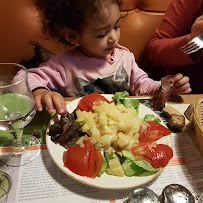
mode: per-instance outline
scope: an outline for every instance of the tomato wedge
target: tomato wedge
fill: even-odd
[[[146,156],[148,156],[149,153],[151,153],[151,149],[155,147],[157,146],[155,145],[157,145],[155,141],[150,141],[152,142],[146,142],[142,143],[137,146],[132,148],[131,150],[132,154],[142,157],[145,155]]]
[[[169,161],[173,156],[173,150],[167,145],[162,144],[158,144],[156,147],[155,154],[152,159],[151,165],[155,168],[157,168],[167,165]]]
[[[158,144],[154,145],[154,142],[149,142],[144,144],[144,143],[139,146],[133,147],[131,150],[132,154],[139,157],[141,159],[143,159],[148,162],[155,168],[157,168],[165,166],[173,156],[173,151],[171,147],[167,145],[162,144]]]
[[[97,150],[95,153],[96,157],[95,164],[95,168],[94,173],[92,177],[93,178],[95,178],[99,173],[102,167],[103,162],[103,158],[100,150]]]
[[[159,139],[164,136],[171,134],[171,132],[170,130],[159,123],[155,121],[144,121],[141,126],[139,130],[139,138],[138,138],[140,142],[144,142],[155,141]]]
[[[91,94],[84,96],[79,102],[77,108],[81,110],[82,111],[88,111],[86,112],[92,111],[93,106],[97,105],[101,105],[104,102],[110,103],[106,98],[98,93],[91,93]]]
[[[89,156],[90,156],[88,151],[87,148],[88,147],[80,147],[80,145],[76,145],[73,147],[71,147],[67,150],[69,151],[64,152],[63,156],[64,166],[66,167],[73,172],[78,175],[85,176],[89,175],[88,174],[89,167],[88,164]]]
[[[101,154],[100,150],[95,151],[94,147],[92,144],[90,139],[89,138],[85,138],[84,142],[84,146],[81,146],[78,144],[74,146],[69,148],[68,150],[64,152],[63,157],[64,166],[66,167],[74,173],[79,175],[82,176],[86,176],[91,178],[95,178],[99,173],[101,169],[103,162],[103,158]]]

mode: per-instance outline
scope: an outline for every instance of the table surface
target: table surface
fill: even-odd
[[[95,189],[76,182],[63,173],[58,170],[57,166],[53,163],[47,150],[42,151],[42,155],[37,158],[30,164],[20,168],[16,167],[9,167],[5,169],[3,168],[8,174],[12,176],[13,185],[9,194],[9,199],[8,203],[18,202],[22,202],[29,203],[27,202],[53,203],[57,201],[64,202],[92,202],[90,203],[105,202],[109,203],[114,202],[120,203],[123,202],[121,198],[126,198],[131,191],[132,190],[118,191],[105,190],[106,197],[104,199],[104,190]],[[187,139],[183,138],[183,135],[177,135],[177,148],[181,138],[181,144],[184,150],[183,157],[186,161],[184,164],[178,161],[176,166],[166,168],[165,173],[163,172],[159,179],[153,181],[153,184],[149,184],[146,186],[160,194],[162,189],[167,185],[179,181],[179,184],[185,184],[189,186],[191,191],[195,190],[194,195],[199,195],[202,190],[200,192],[200,186],[202,189],[202,159],[199,159],[195,152],[193,152],[191,145],[186,145]],[[171,98],[167,103],[174,104],[193,104],[203,97],[203,94],[199,95],[187,94],[189,95],[183,95]],[[197,158],[196,162],[192,161],[188,166],[186,157],[191,156],[187,159],[193,158],[193,153],[195,153],[194,159]],[[71,101],[77,98],[70,97],[72,98],[65,98],[66,101]],[[176,157],[175,161],[183,159]],[[197,176],[196,179],[189,179],[194,176]],[[80,191],[85,191],[86,195]],[[190,170],[191,163],[193,167]],[[169,174],[173,174],[172,178]],[[35,177],[34,181],[31,177]],[[50,197],[46,195],[50,193]],[[36,197],[36,200],[32,199]],[[113,200],[117,198],[121,199]],[[38,176],[34,175],[38,174]]]

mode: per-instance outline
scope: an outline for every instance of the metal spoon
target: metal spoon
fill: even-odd
[[[159,198],[152,190],[151,190],[147,188],[143,187],[135,189],[134,191],[130,193],[129,197],[124,203],[168,203],[195,203],[195,200],[192,194],[188,189],[181,185],[177,184],[170,184],[163,189],[162,193]]]
[[[198,201],[198,203],[203,203],[203,192],[200,196],[200,197]]]
[[[160,202],[165,203],[195,203],[195,200],[192,194],[188,189],[181,185],[177,184],[171,184],[167,186],[163,189],[161,196],[160,194]]]
[[[143,187],[139,188],[138,188],[134,190],[134,191],[130,193],[129,198],[123,203],[159,203],[159,199],[157,195],[151,190],[147,188]]]

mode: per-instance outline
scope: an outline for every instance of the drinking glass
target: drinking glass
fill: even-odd
[[[23,66],[19,64],[13,63],[0,63],[0,129],[1,131],[0,138],[4,131],[5,132],[11,135],[11,139],[6,140],[1,146],[0,160],[4,163],[10,166],[20,166],[29,163],[39,154],[40,148],[38,145],[31,145],[31,139],[24,140],[23,131],[24,127],[32,120],[36,112],[33,95],[29,89],[27,79],[27,69]],[[2,142],[3,138],[1,138],[1,142]],[[23,159],[21,159],[23,155]]]
[[[11,180],[10,176],[6,173],[0,170],[0,203],[5,203],[7,202],[8,194],[11,188],[12,183]]]

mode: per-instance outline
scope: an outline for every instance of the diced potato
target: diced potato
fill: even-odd
[[[124,135],[121,131],[118,135],[117,144],[119,148],[124,149],[128,146],[132,138],[132,137]]]
[[[107,174],[111,175],[120,176],[124,176],[124,172],[118,158],[113,159],[109,160],[109,166],[106,170]]]
[[[82,131],[89,134],[93,145],[100,143],[105,149],[109,147],[114,147],[115,149],[119,148],[120,149],[130,149],[134,143],[138,142],[138,136],[139,136],[138,132],[142,121],[137,117],[137,111],[133,108],[125,108],[122,104],[116,105],[113,103],[109,103],[103,102],[100,106],[93,106],[94,112],[88,112],[77,110],[76,112],[78,119],[75,120],[82,125]],[[124,136],[120,136],[120,132],[122,135]]]
[[[110,147],[110,143],[112,143],[116,141],[117,139],[117,138],[116,134],[109,134],[105,135],[100,138],[100,142],[102,145],[108,147],[106,148]]]

